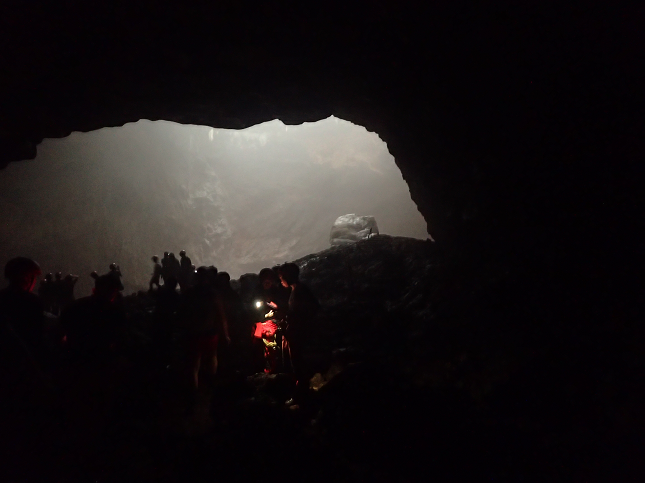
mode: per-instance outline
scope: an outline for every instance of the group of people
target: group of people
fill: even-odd
[[[195,267],[185,251],[181,251],[179,261],[172,253],[166,252],[162,260],[153,257],[154,266],[148,296],[154,299],[152,339],[163,364],[181,366],[187,394],[194,398],[201,386],[213,387],[221,356],[228,370],[271,371],[283,370],[293,373],[295,382],[293,397],[287,403],[292,406],[306,400],[310,375],[307,369],[305,351],[312,321],[318,309],[318,302],[309,289],[300,281],[298,265],[291,263],[264,269],[259,274],[260,285],[253,287],[244,286],[251,277],[242,277],[240,293],[231,287],[230,276],[213,266]],[[10,285],[0,292],[0,320],[4,332],[8,333],[36,364],[44,364],[53,350],[69,363],[92,373],[92,379],[114,373],[113,369],[128,343],[129,322],[123,290],[122,273],[118,265],[112,263],[104,276],[93,271],[94,287],[92,295],[74,301],[73,288],[78,277],[45,276],[37,295],[33,291],[42,273],[38,264],[28,258],[16,258],[7,263],[4,274]],[[255,323],[267,321],[280,329],[280,348],[285,362],[279,366],[266,349],[266,338],[254,338]],[[45,311],[58,316],[55,330],[45,328]],[[54,287],[67,287],[65,291]]]
[[[191,259],[186,254],[186,250],[180,251],[180,259],[178,260],[173,252],[164,252],[164,255],[160,262],[158,255],[153,256],[152,259],[154,266],[153,273],[149,283],[149,289],[153,290],[154,286],[158,289],[162,280],[167,283],[173,279],[183,289],[193,284],[196,268],[192,263]]]
[[[62,272],[56,272],[55,279],[53,273],[48,273],[41,282],[38,291],[38,293],[44,305],[44,309],[48,312],[55,315],[59,315],[62,308],[71,303],[74,299],[74,289],[79,276],[69,274],[62,278]]]

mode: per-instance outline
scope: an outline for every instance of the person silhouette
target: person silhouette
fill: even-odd
[[[39,265],[31,259],[23,257],[18,257],[11,260],[6,264],[4,274],[9,283],[8,287],[0,291],[0,316],[2,323],[7,325],[11,331],[15,333],[36,357],[41,354],[43,349],[44,313],[44,306],[39,296],[33,293],[36,284],[41,273]]]
[[[154,264],[153,272],[151,278],[149,282],[149,290],[152,291],[155,284],[158,290],[160,287],[160,279],[162,275],[162,266],[159,262],[159,258],[156,255],[151,258]]]
[[[288,400],[286,404],[291,405],[305,403],[309,390],[309,382],[311,375],[305,356],[306,346],[310,340],[313,320],[319,308],[319,302],[307,286],[299,280],[299,267],[293,263],[288,263],[281,266],[278,270],[278,274],[283,287],[292,289],[288,300],[287,327],[285,335],[285,351],[289,356],[290,361],[296,380],[296,389],[292,398]]]

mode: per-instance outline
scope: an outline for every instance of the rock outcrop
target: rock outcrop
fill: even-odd
[[[379,234],[377,223],[373,216],[358,216],[354,214],[346,214],[338,217],[335,221],[330,233],[330,243],[332,246],[350,243],[369,238]]]

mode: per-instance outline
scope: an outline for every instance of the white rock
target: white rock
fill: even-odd
[[[351,243],[379,234],[377,223],[373,216],[361,216],[354,214],[346,214],[338,217],[332,227],[330,235],[330,244],[333,246]]]

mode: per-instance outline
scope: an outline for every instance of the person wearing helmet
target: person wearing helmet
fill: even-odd
[[[31,259],[20,257],[11,260],[6,264],[4,273],[9,285],[0,291],[0,392],[1,396],[0,427],[0,446],[2,450],[2,468],[3,476],[23,473],[21,468],[16,474],[13,470],[42,460],[54,448],[48,443],[56,439],[54,429],[60,413],[56,398],[57,392],[53,390],[52,380],[46,370],[52,367],[52,358],[45,340],[45,316],[40,298],[33,290],[41,274],[38,264]]]
[[[182,249],[179,253],[180,257],[180,263],[182,270],[190,270],[191,265],[192,267],[192,262],[190,258],[186,255],[186,251]]]
[[[170,268],[169,264],[170,264],[169,252],[165,251],[163,256],[160,262],[162,266],[162,270],[161,277],[165,284],[170,275]]]
[[[77,299],[62,311],[60,322],[64,344],[68,357],[64,376],[66,389],[71,396],[66,400],[69,406],[68,413],[75,427],[80,428],[83,441],[91,452],[99,451],[100,438],[111,421],[109,415],[113,413],[117,393],[123,385],[123,381],[127,376],[127,366],[124,362],[124,351],[126,336],[126,315],[120,297],[121,281],[112,272],[102,275],[95,275],[92,295]]]
[[[109,266],[109,271],[107,275],[113,277],[114,285],[119,287],[119,292],[124,291],[124,286],[122,282],[122,273],[118,264],[112,262]],[[120,294],[117,295],[120,297]]]
[[[6,288],[0,291],[0,319],[19,337],[27,347],[37,358],[42,352],[43,347],[44,315],[44,306],[39,296],[32,293],[41,274],[41,269],[35,261],[24,257],[18,257],[11,260],[6,264],[4,274],[9,284]]]
[[[111,274],[117,281],[118,279],[120,284],[122,282],[120,282],[122,275],[122,273],[118,264],[112,262],[109,266],[109,274]]]
[[[181,266],[179,261],[176,257],[174,253],[170,252],[169,255],[169,275],[172,276],[175,280],[179,281],[181,269]]]

